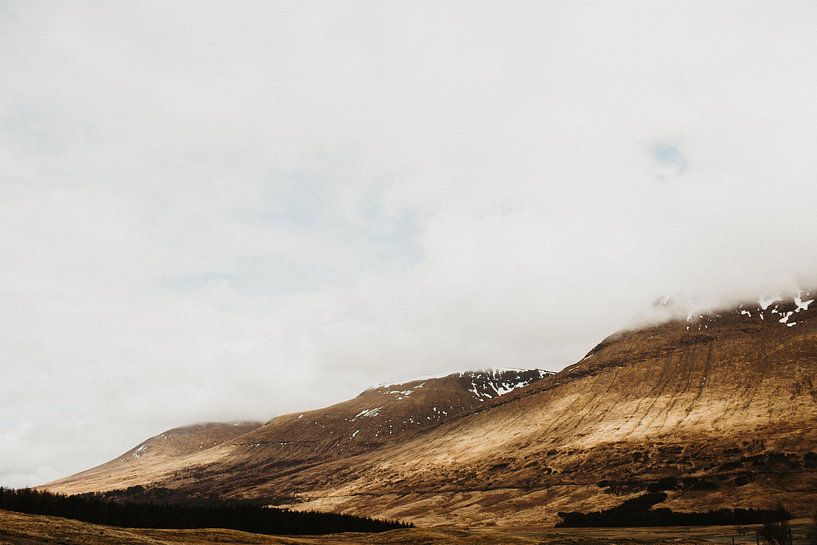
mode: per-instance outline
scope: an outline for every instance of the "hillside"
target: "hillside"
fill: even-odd
[[[817,311],[807,295],[784,301],[768,301],[618,333],[602,341],[577,364],[501,396],[463,403],[434,421],[441,407],[422,381],[371,390],[348,402],[319,411],[282,417],[227,443],[205,451],[165,471],[144,473],[141,482],[172,488],[187,494],[214,493],[226,496],[266,498],[269,502],[307,509],[338,510],[430,524],[525,526],[556,523],[558,511],[586,511],[612,507],[646,490],[665,490],[670,498],[662,505],[678,510],[703,510],[719,507],[771,507],[779,501],[797,514],[807,514],[817,497]],[[99,484],[76,477],[51,485],[51,489],[75,491],[137,482],[119,477]],[[388,401],[401,404],[387,411]]]
[[[212,424],[171,430],[148,440],[108,463],[70,477],[45,485],[49,490],[67,493],[107,490],[171,480],[175,489],[179,483],[191,479],[194,487],[202,487],[209,475],[196,467],[218,464],[229,465],[234,474],[231,480],[233,489],[240,483],[250,491],[279,471],[290,473],[293,469],[374,450],[385,444],[403,441],[463,413],[467,413],[500,396],[548,376],[548,371],[505,369],[467,372],[397,384],[384,385],[368,389],[353,399],[322,409],[277,417],[264,424]],[[237,432],[219,439],[214,432]],[[213,483],[214,491],[219,492],[219,483]],[[185,448],[177,450],[183,437]]]
[[[434,523],[453,521],[476,524],[499,520],[499,524],[524,525],[540,520],[555,522],[557,511],[606,509],[648,489],[666,489],[671,499],[664,505],[681,510],[700,510],[723,506],[772,506],[779,500],[796,512],[808,512],[817,496],[817,388],[817,322],[814,307],[799,299],[740,308],[616,334],[600,343],[578,363],[475,414],[464,416],[428,432],[420,439],[366,457],[355,474],[343,474],[341,467],[323,468],[328,480],[321,489],[303,492],[304,507],[370,511]]]
[[[178,464],[192,456],[252,431],[263,424],[259,422],[237,422],[225,423],[209,422],[171,429],[146,440],[109,462],[82,472],[71,477],[74,480],[88,483],[94,487],[115,475],[117,479],[129,482],[141,481],[149,468]]]

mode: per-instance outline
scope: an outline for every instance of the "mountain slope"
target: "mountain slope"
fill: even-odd
[[[143,483],[172,488],[187,494],[210,493],[236,497],[257,497],[299,508],[336,510],[437,524],[526,526],[555,523],[557,512],[606,509],[647,490],[667,490],[672,509],[695,510],[724,507],[767,507],[781,501],[794,512],[806,512],[817,498],[817,312],[807,296],[762,303],[618,333],[604,340],[575,365],[499,397],[461,405],[459,410],[432,422],[429,407],[440,408],[418,381],[398,387],[372,390],[353,400],[317,412],[281,417],[239,438],[195,455],[181,464],[142,475]],[[95,485],[71,478],[54,488],[68,490],[90,489]],[[404,404],[386,414],[385,398]],[[412,412],[401,413],[396,409],[417,402]],[[383,406],[370,424],[365,414]],[[420,425],[406,418],[424,415]]]
[[[790,300],[763,308],[747,307],[617,334],[600,343],[582,361],[483,410],[435,428],[421,438],[369,456],[354,475],[344,475],[335,468],[324,468],[327,476],[335,471],[340,477],[328,479],[323,488],[301,494],[310,501],[302,507],[376,512],[430,522],[484,523],[497,518],[505,524],[523,525],[542,520],[555,523],[557,510],[595,510],[620,504],[623,499],[651,488],[668,488],[670,508],[693,510],[730,506],[771,506],[780,501],[793,510],[807,511],[817,497],[817,323],[814,309]]]
[[[75,482],[82,482],[86,484],[86,491],[102,490],[107,488],[103,485],[112,478],[126,482],[141,483],[145,474],[150,472],[152,468],[176,465],[204,451],[252,431],[262,425],[260,422],[242,422],[220,423],[210,422],[175,428],[148,439],[119,456],[108,462],[70,477]],[[72,490],[59,488],[59,490],[72,493]]]
[[[189,479],[195,487],[203,488],[209,473],[197,466],[225,466],[223,471],[233,474],[229,485],[234,489],[241,487],[251,490],[277,473],[374,450],[385,444],[406,440],[459,414],[471,411],[488,401],[548,376],[548,371],[504,369],[468,372],[398,384],[385,385],[368,389],[355,398],[323,409],[280,416],[263,425],[251,424],[225,440],[215,442],[208,448],[197,448],[199,441],[196,435],[190,443],[192,448],[175,455],[147,457],[168,437],[179,437],[178,430],[172,430],[145,442],[115,460],[93,469],[46,485],[52,491],[75,493],[123,488],[163,480],[172,482],[174,489]],[[220,487],[215,482],[209,492],[219,492]]]

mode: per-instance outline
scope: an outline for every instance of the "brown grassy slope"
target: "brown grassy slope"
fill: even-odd
[[[720,507],[765,507],[780,501],[796,512],[805,512],[817,499],[817,372],[817,307],[797,311],[792,300],[761,311],[754,306],[687,321],[677,321],[618,334],[606,339],[578,364],[496,400],[487,400],[469,412],[346,457],[309,458],[310,446],[300,445],[304,458],[281,456],[274,445],[268,452],[236,443],[220,449],[219,457],[174,468],[151,482],[190,493],[215,492],[222,495],[289,499],[293,506],[411,520],[419,524],[500,525],[511,527],[555,523],[557,511],[601,509],[614,506],[665,477],[678,478],[669,488],[670,508],[698,510]]]
[[[762,320],[754,307],[748,316],[738,309],[689,322],[674,322],[619,334],[604,341],[578,364],[503,399],[491,408],[453,420],[412,441],[348,461],[345,465],[329,464],[285,478],[278,485],[301,491],[302,507],[339,510],[410,519],[420,523],[505,524],[517,526],[541,521],[556,522],[556,511],[608,508],[664,477],[678,477],[677,490],[670,490],[669,507],[691,510],[743,506],[771,506],[779,500],[795,512],[806,513],[817,499],[817,388],[817,312],[813,309],[796,313],[793,328],[778,321],[795,307],[791,302],[766,311]]]
[[[261,426],[261,422],[234,422],[230,423],[204,423],[176,428],[150,438],[109,462],[82,472],[71,477],[78,481],[90,483],[104,483],[114,475],[123,482],[139,483],[146,468],[159,467],[169,464],[176,464],[209,449],[247,433]],[[55,484],[63,481],[55,481],[54,491],[72,492]]]
[[[230,479],[236,489],[241,484],[246,489],[264,483],[268,475],[297,469],[379,448],[385,444],[406,440],[459,414],[471,411],[498,395],[497,391],[531,383],[544,377],[547,372],[536,370],[491,370],[452,374],[447,376],[370,388],[353,399],[322,409],[276,417],[262,426],[255,425],[210,448],[198,449],[199,439],[193,440],[192,448],[175,455],[167,449],[162,450],[161,456],[148,457],[173,431],[145,441],[146,449],[140,452],[138,446],[116,460],[76,475],[45,485],[51,491],[70,493],[105,490],[168,481],[177,488],[184,474],[193,480],[202,479],[197,485],[201,489],[208,474],[195,469],[185,474],[188,468],[227,463],[233,468]]]

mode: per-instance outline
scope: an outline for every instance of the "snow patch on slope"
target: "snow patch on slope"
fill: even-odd
[[[782,297],[778,295],[760,297],[756,304],[740,306],[734,313],[747,319],[758,319],[765,322],[770,317],[788,327],[793,327],[800,323],[796,320],[799,315],[808,312],[815,300],[811,292],[799,290],[793,297]],[[700,314],[696,317],[690,312],[686,318],[689,323],[686,327],[687,331],[701,331],[707,329],[712,323],[721,318],[721,314],[708,315]]]
[[[360,417],[374,417],[378,416],[380,412],[383,408],[383,406],[377,407],[369,409],[365,409],[359,412],[352,420],[354,420]]]
[[[477,398],[482,401],[505,395],[515,390],[526,386],[553,373],[544,370],[502,369],[491,369],[483,371],[472,373],[470,385],[468,391]]]

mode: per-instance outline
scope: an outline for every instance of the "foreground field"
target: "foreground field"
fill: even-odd
[[[0,545],[42,545],[49,544],[72,545],[220,545],[230,544],[251,545],[346,545],[363,544],[386,545],[454,545],[526,545],[531,544],[600,545],[624,543],[632,544],[669,543],[676,545],[687,543],[724,543],[755,544],[754,530],[739,537],[737,527],[730,526],[708,527],[641,528],[609,529],[551,529],[510,531],[483,529],[471,531],[448,529],[423,529],[397,530],[379,534],[341,534],[318,537],[276,537],[220,529],[194,530],[161,530],[127,529],[90,524],[61,518],[21,514],[0,510]],[[793,522],[795,544],[806,544],[807,519],[801,519]]]

